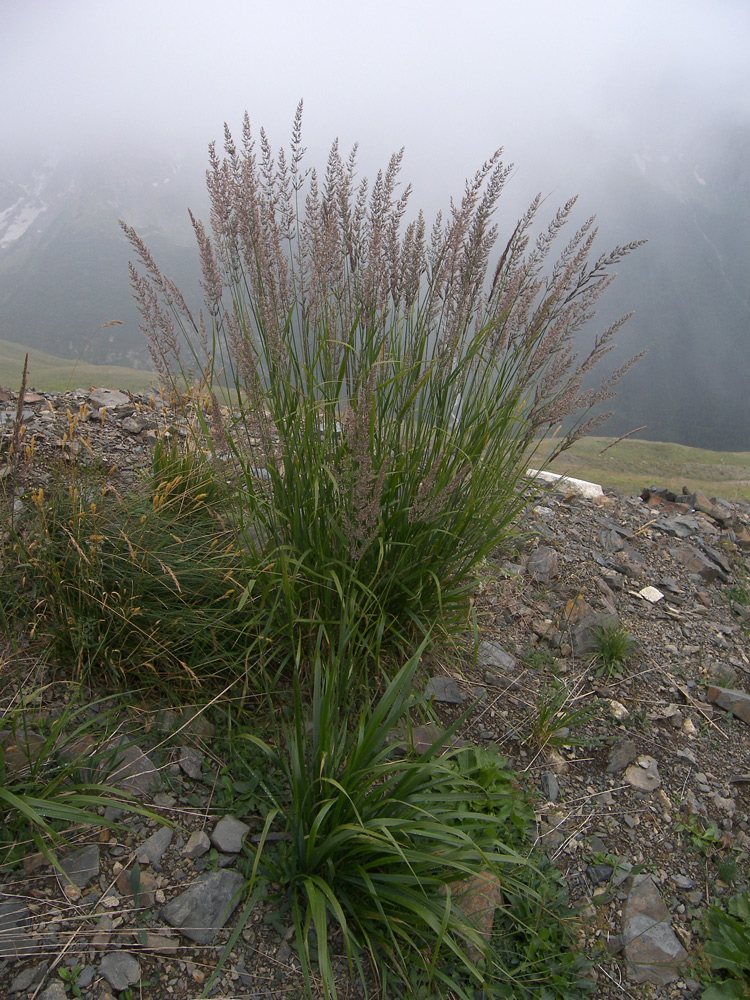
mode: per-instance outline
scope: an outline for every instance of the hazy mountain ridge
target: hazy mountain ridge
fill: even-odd
[[[642,237],[650,242],[622,263],[618,279],[607,293],[597,325],[633,309],[635,315],[619,335],[613,366],[646,347],[650,352],[622,384],[606,434],[620,434],[646,423],[646,437],[704,447],[743,450],[750,449],[750,186],[750,128],[726,125],[666,149],[654,137],[632,149],[622,148],[570,178],[598,213],[602,249]],[[197,258],[186,208],[207,217],[202,165],[189,164],[178,155],[151,159],[101,154],[97,159],[62,159],[39,163],[0,164],[0,337],[60,355],[101,363],[147,367],[148,354],[128,285],[127,261],[132,256],[116,221],[123,217],[143,235],[164,271],[176,280],[192,304],[199,304]],[[124,325],[99,329],[114,319]]]

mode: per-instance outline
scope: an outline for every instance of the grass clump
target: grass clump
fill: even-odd
[[[52,864],[57,865],[56,851],[66,840],[70,830],[93,826],[115,826],[99,814],[100,807],[117,807],[126,811],[150,814],[123,790],[107,786],[106,781],[115,770],[123,750],[123,738],[118,736],[114,710],[111,699],[93,704],[84,699],[79,689],[65,693],[63,702],[52,715],[43,705],[46,690],[39,688],[7,696],[0,707],[0,874],[18,865],[32,852],[37,850]]]
[[[154,686],[177,694],[204,684],[217,685],[242,673],[249,650],[245,629],[247,618],[237,608],[246,583],[236,534],[229,525],[226,490],[202,458],[160,443],[154,453],[151,473],[147,480],[119,493],[102,470],[92,469],[55,477],[26,495],[24,513],[11,528],[2,548],[6,570],[0,585],[7,624],[12,619],[30,621],[34,642],[45,645],[45,655],[58,664],[67,664],[79,680],[108,684],[113,688]]]
[[[608,682],[611,677],[621,674],[625,664],[638,650],[638,641],[631,637],[620,625],[605,625],[596,629],[593,635],[594,647],[594,663],[596,675],[603,678]]]
[[[297,650],[315,651],[321,627],[332,650],[346,644],[357,663],[373,662],[381,652],[397,655],[431,630],[453,633],[466,627],[477,566],[500,541],[527,500],[521,484],[531,443],[564,420],[571,429],[556,451],[592,426],[582,416],[608,396],[628,366],[617,371],[596,391],[583,388],[583,377],[608,353],[621,320],[596,336],[586,357],[575,355],[572,344],[612,277],[610,270],[637,245],[629,244],[591,260],[596,230],[590,218],[563,243],[556,263],[549,255],[574,215],[574,198],[535,236],[540,199],[535,200],[494,260],[499,231],[492,218],[510,172],[497,151],[467,183],[464,195],[429,228],[421,212],[408,219],[410,187],[399,190],[402,153],[395,154],[373,184],[357,179],[356,149],[344,160],[334,142],[323,176],[305,167],[300,105],[288,150],[275,155],[263,130],[258,143],[246,118],[240,143],[226,130],[223,158],[210,146],[211,232],[194,218],[206,308],[197,317],[133,229],[122,224],[140,263],[130,273],[159,378],[186,407],[201,446],[231,465],[238,524],[253,586],[249,607],[278,594],[278,652],[293,661]],[[198,373],[198,395],[186,400],[184,389]]]
[[[487,996],[512,995],[501,991],[516,983],[517,963],[506,964],[494,938],[492,915],[484,927],[467,900],[489,881],[496,895],[510,893],[520,908],[522,899],[535,900],[546,916],[537,915],[536,922],[555,924],[560,952],[571,942],[558,913],[547,915],[549,883],[529,861],[524,847],[533,818],[531,806],[498,755],[471,749],[452,750],[441,756],[442,739],[417,757],[389,738],[396,727],[401,728],[414,701],[412,682],[419,663],[419,651],[397,673],[376,704],[352,719],[343,707],[348,699],[341,687],[341,670],[327,670],[316,660],[311,711],[307,725],[298,683],[294,716],[272,744],[250,734],[244,737],[266,754],[273,770],[284,775],[291,798],[267,816],[264,835],[276,824],[285,836],[257,847],[252,878],[266,895],[274,885],[290,909],[300,958],[308,989],[315,966],[326,997],[336,996],[334,948],[344,952],[350,968],[366,984],[374,979],[385,997],[456,996],[472,1000],[477,989]],[[521,948],[525,955],[523,971],[529,982],[546,978],[547,961],[526,944],[509,945],[509,939],[534,934],[520,913],[505,917],[501,934],[505,949]],[[559,996],[576,996],[575,975],[563,975],[566,990]]]

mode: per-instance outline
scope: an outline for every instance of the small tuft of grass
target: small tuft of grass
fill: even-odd
[[[620,675],[628,659],[635,655],[638,649],[638,642],[626,632],[621,626],[615,625],[599,627],[594,633],[595,648],[594,657],[594,667],[597,676],[602,677],[607,681],[613,676]]]

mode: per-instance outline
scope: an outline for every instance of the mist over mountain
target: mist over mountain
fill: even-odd
[[[582,193],[582,201],[596,211],[600,227],[600,250],[641,237],[650,242],[621,264],[619,277],[603,298],[596,327],[631,309],[636,313],[618,337],[619,349],[609,357],[613,367],[645,347],[650,353],[625,379],[613,404],[616,414],[603,430],[615,436],[646,424],[642,437],[726,450],[750,449],[750,127],[727,121],[677,142],[652,135],[646,140],[615,145],[589,169],[572,171],[567,183]],[[207,208],[202,165],[178,155],[99,155],[0,160],[0,338],[72,358],[142,367],[150,360],[128,284],[127,261],[132,255],[116,222],[121,217],[138,229],[164,271],[179,284],[191,304],[199,305],[197,255],[186,208],[206,218]],[[123,325],[103,326],[116,319]]]

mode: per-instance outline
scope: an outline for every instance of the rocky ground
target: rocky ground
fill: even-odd
[[[460,658],[431,660],[427,689],[446,723],[475,702],[461,736],[499,749],[536,792],[538,838],[564,876],[573,902],[583,910],[581,945],[593,960],[596,999],[699,997],[702,990],[691,962],[701,957],[701,917],[710,903],[728,898],[749,880],[750,841],[750,507],[685,491],[675,496],[645,483],[643,497],[625,497],[608,492],[587,499],[560,482],[538,496],[521,526],[522,539],[489,562],[476,604],[483,641]],[[65,860],[66,880],[32,856],[0,884],[0,995],[48,1000],[77,995],[92,1000],[120,996],[198,998],[233,925],[218,929],[228,901],[245,878],[236,869],[243,839],[256,833],[225,808],[216,813],[218,775],[222,764],[213,751],[209,722],[189,715],[148,721],[122,759],[120,779],[165,821],[126,817],[127,834],[81,831],[80,847]],[[102,456],[115,477],[127,482],[149,458],[149,438],[171,427],[166,411],[123,394],[85,391],[60,395],[28,394],[24,405],[25,444],[33,442],[36,463],[58,454],[73,462],[91,453]],[[287,927],[274,925],[271,913],[256,912],[238,938],[212,995],[225,998],[300,996],[300,981]],[[628,635],[634,644],[610,669],[596,660],[601,626]],[[177,729],[177,739],[160,746],[161,733]],[[9,425],[16,401],[6,392]]]

